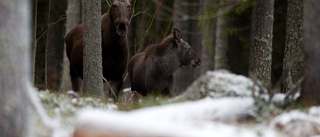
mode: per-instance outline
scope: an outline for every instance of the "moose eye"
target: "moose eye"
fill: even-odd
[[[130,9],[133,7],[130,5],[128,5],[127,8]]]
[[[116,5],[112,5],[112,8],[117,8],[117,6]]]

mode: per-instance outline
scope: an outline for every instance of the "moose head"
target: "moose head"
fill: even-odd
[[[116,34],[120,36],[125,36],[128,32],[128,28],[130,23],[130,19],[132,15],[132,7],[129,1],[130,0],[114,0],[110,8],[111,18],[114,24],[115,24],[116,30]]]
[[[175,27],[172,31],[172,32],[174,39],[174,45],[177,46],[178,49],[177,52],[179,60],[180,60],[181,66],[187,66],[195,68],[200,66],[201,62],[200,58],[198,56],[186,41],[185,42],[182,38],[181,32],[177,29]]]

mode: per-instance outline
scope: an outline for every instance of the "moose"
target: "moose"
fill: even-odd
[[[182,39],[181,33],[178,29],[174,28],[171,34],[165,38],[159,43],[150,45],[145,51],[137,54],[131,58],[129,62],[128,67],[129,76],[131,80],[131,90],[136,91],[142,95],[145,96],[151,93],[158,92],[160,91],[162,95],[170,95],[173,87],[173,73],[180,69],[183,66],[189,66],[194,68],[200,66],[201,61],[197,54],[193,50],[187,42]]]
[[[114,0],[111,7],[108,9],[107,13],[103,14],[101,18],[102,23],[101,23],[102,45],[102,57],[103,77],[107,79],[110,82],[111,90],[115,92],[117,97],[122,85],[123,78],[123,74],[127,68],[128,56],[129,56],[127,35],[130,22],[130,19],[132,15],[132,8],[129,0]],[[68,58],[70,62],[70,74],[72,85],[74,91],[79,91],[80,85],[80,81],[83,77],[83,25],[81,24],[74,28],[67,34],[65,39],[66,47],[66,53]],[[115,98],[111,92],[109,92],[109,97]]]

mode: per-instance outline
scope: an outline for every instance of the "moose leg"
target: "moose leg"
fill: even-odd
[[[78,92],[79,92],[80,88],[80,86],[81,80],[79,76],[75,71],[71,65],[70,66],[70,74],[72,85],[72,87],[73,91]]]
[[[165,95],[170,97],[174,94],[172,92],[173,88],[173,84],[174,80],[173,81],[173,76],[171,75],[168,80],[168,85],[167,86],[163,91],[163,95]]]
[[[110,84],[109,97],[115,99],[113,98],[117,98],[119,94],[122,84],[122,80],[110,80]]]

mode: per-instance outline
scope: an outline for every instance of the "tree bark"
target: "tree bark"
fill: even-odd
[[[274,0],[259,0],[257,1],[256,10],[256,20],[257,18],[255,25],[255,35],[253,49],[251,54],[250,69],[252,74],[257,76],[258,79],[261,80],[264,86],[269,89],[271,88],[271,75],[272,53],[272,44],[273,32],[274,10]]]
[[[305,54],[305,60],[306,66],[304,72],[305,79],[303,83],[303,86],[301,94],[301,100],[305,103],[310,103],[315,105],[319,105],[320,103],[320,91],[319,93],[320,85],[320,63],[319,65],[320,59],[319,60],[320,50],[320,42],[319,38],[320,34],[320,9],[319,4],[320,6],[320,1],[318,0],[304,0],[303,11],[303,24],[304,28],[303,33],[304,50]]]
[[[90,96],[95,96],[100,98],[104,98],[103,84],[102,77],[102,64],[101,33],[101,1],[99,0],[84,0],[82,1],[83,27],[83,43],[84,47],[83,52],[83,89],[84,93]]]
[[[0,3],[0,12],[1,16],[0,25],[0,43],[2,47],[2,50],[0,50],[0,54],[1,58],[0,63],[4,65],[0,65],[0,95],[2,99],[0,101],[0,136],[7,137],[18,137],[26,135],[28,131],[28,126],[29,122],[28,119],[29,115],[27,107],[28,105],[27,101],[24,97],[26,96],[26,92],[23,92],[27,89],[27,85],[30,80],[30,57],[28,53],[31,35],[29,28],[31,24],[30,25],[29,5],[28,1],[22,0],[2,0]]]
[[[252,14],[251,12],[251,20],[250,25],[251,23],[250,30],[250,49],[249,53],[250,51],[249,62],[249,71],[248,71],[249,73],[253,71],[251,69],[252,67],[252,62],[250,62],[254,60],[252,60],[253,56],[252,58],[253,54],[252,56],[254,45],[255,31],[256,15],[256,4],[254,4],[251,10]]]
[[[14,137],[35,136],[39,134],[32,133],[31,129],[36,125],[31,125],[35,119],[33,119],[34,114],[38,114],[43,118],[48,118],[39,102],[35,99],[31,82],[31,52],[30,48],[31,42],[31,25],[30,1],[26,0],[2,0],[0,3],[0,14],[1,18],[0,23],[0,45],[2,46],[2,50],[0,50],[0,63],[4,65],[0,65],[0,97],[1,95],[0,104],[0,137]],[[41,127],[41,130],[48,125]],[[49,134],[43,135],[44,136],[50,136]],[[41,123],[37,123],[38,126]],[[41,121],[48,124],[52,121],[48,123]]]
[[[78,25],[79,25],[80,21],[80,0],[68,0],[68,5],[66,13],[67,14],[66,23],[66,34],[73,28]],[[70,64],[68,59],[66,55],[65,45],[64,43],[63,58],[63,67],[62,71],[61,84],[60,91],[65,91],[70,90],[72,89],[70,76],[69,74],[69,70]]]
[[[63,13],[64,15],[65,7],[65,0],[51,0],[50,15],[50,29],[48,38],[47,61],[47,81],[48,87],[49,89],[58,90],[60,89],[62,69],[63,58],[64,44],[64,20],[61,20]]]
[[[303,73],[303,60],[304,56],[303,49],[302,25],[303,15],[303,5],[302,0],[288,0],[287,12],[286,27],[286,45],[284,54],[283,65],[283,70],[282,75],[285,75],[284,88],[284,92],[285,92],[293,88],[294,84],[302,77]]]

